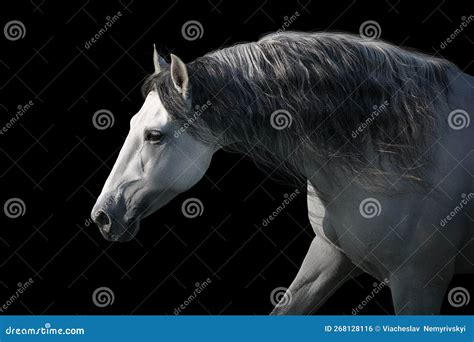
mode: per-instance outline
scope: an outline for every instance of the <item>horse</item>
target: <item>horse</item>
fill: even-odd
[[[299,272],[271,314],[312,314],[347,280],[366,272],[390,287],[395,314],[438,314],[454,273],[474,273],[474,181],[474,139],[470,116],[474,111],[474,79],[449,61],[393,45],[378,39],[371,40],[345,33],[313,32],[282,32],[266,35],[257,41],[234,45],[209,53],[187,64],[171,53],[170,64],[153,49],[154,72],[144,82],[143,91],[145,99],[142,107],[131,119],[129,133],[91,214],[105,239],[112,241],[129,241],[138,232],[140,220],[163,207],[177,195],[189,189],[203,177],[215,152],[221,149],[245,154],[270,172],[307,192],[308,216],[315,234]]]

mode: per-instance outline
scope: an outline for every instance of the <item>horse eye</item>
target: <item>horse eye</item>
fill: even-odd
[[[156,130],[150,130],[145,133],[145,141],[147,141],[151,143],[158,143],[162,140],[163,136],[163,135],[160,131]]]

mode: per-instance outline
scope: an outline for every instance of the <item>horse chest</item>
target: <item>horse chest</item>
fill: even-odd
[[[363,226],[349,218],[354,216],[347,212],[339,212],[332,210],[327,210],[317,196],[313,194],[307,196],[308,210],[308,216],[311,224],[316,235],[321,237],[335,248],[344,254],[359,268],[377,278],[382,279],[387,276],[383,271],[384,267],[382,267],[372,253],[377,250],[381,238],[375,234],[370,234],[371,227]],[[351,225],[351,220],[356,226]],[[347,221],[342,224],[341,221]]]
[[[371,243],[370,240],[363,242],[357,240],[351,233],[347,232],[346,233],[339,231],[334,224],[331,224],[331,217],[326,211],[320,200],[315,196],[308,196],[308,217],[315,233],[329,243],[336,249],[340,251],[350,258],[353,263],[366,272],[381,279],[387,275],[381,274],[380,269],[370,257],[368,257],[370,249],[376,243]]]

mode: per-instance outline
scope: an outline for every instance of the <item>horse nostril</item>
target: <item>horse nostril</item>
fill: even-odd
[[[98,224],[100,228],[103,228],[109,225],[110,225],[110,219],[108,215],[103,211],[101,211],[103,210],[99,211],[94,221]]]

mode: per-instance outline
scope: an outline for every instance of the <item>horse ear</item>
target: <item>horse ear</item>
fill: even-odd
[[[166,62],[157,52],[155,44],[153,44],[154,51],[153,54],[153,60],[155,72],[153,73],[158,74],[167,64]]]
[[[170,66],[171,73],[171,77],[175,87],[182,96],[185,97],[187,96],[188,88],[188,82],[189,80],[188,75],[187,68],[184,62],[180,58],[175,55],[171,54],[171,68]]]

